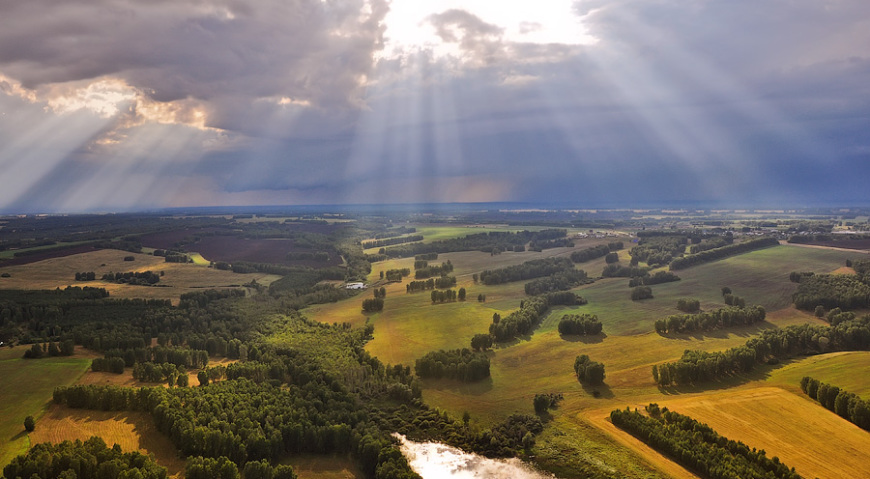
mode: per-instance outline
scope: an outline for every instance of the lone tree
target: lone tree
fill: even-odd
[[[26,431],[29,432],[33,432],[35,429],[35,421],[33,417],[34,416],[27,416],[24,420],[24,426]]]

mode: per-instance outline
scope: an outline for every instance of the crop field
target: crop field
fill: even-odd
[[[788,363],[782,367],[772,371],[766,383],[787,389],[802,396],[799,385],[801,379],[805,376],[810,376],[822,382],[837,386],[860,396],[866,400],[870,400],[870,381],[865,373],[870,370],[870,352],[862,351],[840,352],[808,357]]]
[[[248,239],[238,236],[204,236],[197,243],[188,245],[186,249],[200,254],[209,261],[222,261],[230,263],[240,261],[259,263],[268,263],[314,267],[323,267],[341,264],[341,259],[338,253],[334,251],[328,251],[330,258],[328,262],[319,262],[311,260],[288,260],[285,255],[294,251],[312,251],[307,248],[301,249],[295,246],[293,240],[281,239]]]
[[[870,477],[870,463],[865,456],[870,449],[870,434],[808,399],[778,388],[756,388],[751,390],[722,392],[709,397],[697,397],[661,401],[660,405],[690,416],[713,427],[717,432],[730,439],[739,440],[751,447],[766,450],[769,457],[778,456],[785,464],[796,468],[797,472],[805,477],[844,478]]]
[[[20,359],[24,348],[6,349],[0,363],[0,377],[5,385],[0,388],[0,467],[4,466],[15,456],[26,451],[32,442],[24,430],[23,423],[25,417],[31,415],[36,419],[37,429],[42,425],[40,417],[51,399],[53,389],[60,385],[68,385],[74,383],[90,365],[90,359],[72,357],[62,358],[47,358],[36,360],[28,360]]]
[[[46,442],[57,443],[67,440],[85,440],[95,435],[102,437],[108,446],[118,444],[125,452],[136,450],[153,456],[159,465],[166,467],[171,477],[181,477],[184,467],[184,460],[179,458],[171,441],[157,430],[149,414],[138,412],[120,412],[71,409],[56,405],[51,405],[43,416],[38,420],[36,430],[29,435],[32,443]]]
[[[113,297],[160,299],[170,299],[177,302],[181,294],[207,288],[236,288],[255,279],[262,284],[267,285],[278,277],[261,273],[239,274],[190,264],[174,263],[166,263],[163,258],[142,254],[137,254],[116,250],[99,250],[65,257],[49,259],[34,263],[3,268],[4,272],[8,272],[12,276],[0,279],[0,287],[11,289],[48,289],[63,288],[70,285],[100,287],[107,289]],[[164,271],[158,286],[149,287],[110,283],[99,281],[74,281],[76,272],[95,271],[97,278],[108,272],[147,271]],[[123,261],[125,256],[133,256],[135,261]]]
[[[4,267],[28,264],[52,258],[60,258],[72,255],[94,251],[94,247],[89,244],[81,244],[76,246],[70,246],[69,248],[55,249],[58,245],[54,245],[30,248],[25,251],[39,251],[39,252],[16,257],[14,254],[23,250],[9,250],[0,252],[0,267]],[[72,245],[76,243],[69,243]]]

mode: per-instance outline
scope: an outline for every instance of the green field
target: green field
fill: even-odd
[[[853,352],[840,352],[815,356],[804,358],[791,362],[772,372],[767,383],[788,389],[798,394],[803,394],[799,388],[800,380],[805,376],[810,376],[822,382],[837,386],[860,396],[865,399],[870,400],[870,383],[865,373],[870,370],[870,352],[861,351]]]
[[[73,384],[90,366],[90,359],[76,358],[46,358],[37,360],[9,359],[13,352],[18,359],[23,354],[24,348],[4,351],[3,359],[0,359],[0,377],[4,383],[0,390],[0,467],[6,465],[13,457],[26,451],[30,446],[30,441],[23,427],[23,419],[30,414],[37,419],[35,427],[39,428],[39,418],[51,400],[52,392],[56,386]]]

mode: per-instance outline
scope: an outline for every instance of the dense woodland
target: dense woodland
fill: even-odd
[[[574,264],[567,258],[546,258],[528,261],[518,265],[492,270],[485,270],[479,274],[479,280],[486,285],[492,285],[541,277],[550,276],[560,272],[574,270]]]

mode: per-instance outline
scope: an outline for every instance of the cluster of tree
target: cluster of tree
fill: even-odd
[[[437,288],[443,289],[452,287],[456,285],[456,278],[452,276],[444,276],[437,278],[430,278],[426,280],[414,281],[409,282],[406,286],[406,292],[410,293],[428,290],[433,290]]]
[[[672,272],[664,271],[659,271],[651,275],[640,276],[630,279],[628,285],[629,287],[644,286],[648,286],[670,282],[680,281],[681,278]]]
[[[75,281],[92,281],[96,280],[96,273],[92,271],[88,272],[76,272],[75,275]]]
[[[432,303],[439,303],[461,301],[465,301],[467,293],[465,288],[460,288],[458,292],[452,289],[444,290],[433,290],[431,293],[431,297]]]
[[[602,384],[605,378],[605,369],[603,364],[590,359],[586,354],[575,357],[574,370],[579,381],[591,385],[598,385]]]
[[[602,277],[626,277],[630,278],[642,276],[648,274],[649,268],[636,266],[627,266],[616,263],[612,264],[606,265],[602,272]]]
[[[669,270],[676,270],[684,269],[695,265],[745,253],[750,251],[778,245],[779,243],[777,239],[772,237],[764,237],[709,250],[675,259],[670,263]]]
[[[870,349],[870,315],[842,322],[834,326],[827,326],[806,324],[789,326],[782,329],[770,329],[762,331],[759,337],[748,340],[744,345],[720,352],[707,352],[695,350],[686,350],[679,361],[652,366],[653,377],[658,384],[665,386],[672,384],[688,384],[718,379],[740,372],[750,372],[759,362],[773,361],[798,355],[814,354],[837,351],[864,350]]]
[[[439,266],[435,265],[428,266],[415,270],[415,278],[416,280],[431,278],[429,277],[445,276],[453,271],[453,265],[449,260],[443,263]]]
[[[415,243],[387,248],[382,253],[392,258],[416,256],[421,254],[442,253],[469,251],[479,251],[491,253],[514,250],[515,246],[522,246],[532,241],[543,241],[565,237],[568,231],[564,229],[546,229],[536,232],[525,231],[515,232],[490,232],[473,234],[460,238],[456,238],[434,241],[430,243]]]
[[[471,340],[471,347],[476,351],[484,351],[493,346],[493,339],[490,334],[482,333],[478,333],[473,336]]]
[[[728,235],[726,236],[714,236],[710,238],[702,239],[699,237],[693,237],[692,240],[693,244],[689,246],[689,254],[695,254],[712,249],[723,247],[733,243],[733,235]]]
[[[407,236],[392,237],[382,239],[363,241],[361,244],[364,249],[374,248],[379,248],[407,243],[411,243],[421,241],[425,238],[421,235],[411,235]]]
[[[416,260],[415,258],[414,266],[414,270],[419,269],[426,268],[428,265],[428,260]]]
[[[558,324],[558,330],[561,335],[596,335],[602,333],[602,325],[596,315],[583,313],[579,315],[573,314],[563,315]]]
[[[64,441],[58,444],[44,443],[36,444],[24,454],[16,457],[3,469],[3,478],[51,479],[74,479],[123,478],[164,479],[168,477],[166,468],[158,465],[149,456],[136,451],[124,453],[118,445],[109,449],[103,439],[94,436],[84,441]]]
[[[493,270],[485,270],[479,274],[480,281],[487,285],[491,285],[542,277],[549,276],[559,272],[574,269],[573,263],[567,258],[545,258],[541,259],[528,261],[521,264]]]
[[[490,333],[496,341],[509,341],[517,336],[530,333],[540,320],[544,312],[548,310],[549,306],[546,297],[538,296],[521,302],[519,310],[512,312],[504,318],[494,315],[492,324],[488,327]]]
[[[307,252],[300,252],[290,252],[285,255],[285,259],[292,261],[315,261],[324,263],[329,262],[330,258],[330,253],[325,251]]]
[[[385,276],[386,280],[392,282],[396,282],[401,281],[403,277],[410,275],[410,268],[402,268],[400,269],[390,269],[385,272]]]
[[[800,479],[798,474],[780,461],[777,457],[767,458],[765,451],[751,448],[739,441],[730,440],[720,435],[707,425],[699,422],[690,417],[673,412],[651,403],[646,409],[649,415],[643,415],[635,409],[613,410],[610,416],[613,424],[636,437],[646,444],[702,477],[713,479],[767,479],[771,478]]]
[[[73,355],[75,345],[73,339],[66,339],[59,342],[50,341],[47,343],[33,343],[30,349],[26,350],[23,356],[26,359],[39,359],[45,357],[68,356]]]
[[[798,283],[802,282],[803,279],[814,275],[814,272],[791,272],[789,275],[789,279],[791,282]]]
[[[134,364],[132,372],[133,378],[142,382],[165,383],[170,387],[174,386],[187,387],[189,379],[186,370],[171,363],[154,363],[149,362],[145,363],[138,363]]]
[[[588,277],[585,271],[571,268],[559,271],[549,276],[535,279],[525,284],[524,288],[527,295],[537,295],[557,291],[564,291],[569,290],[579,285],[593,282]]]
[[[163,272],[144,271],[142,272],[133,272],[115,273],[111,272],[103,275],[101,279],[108,282],[112,282],[120,284],[124,284],[150,286],[159,282]]]
[[[423,260],[428,261],[434,260],[438,259],[438,254],[437,252],[433,252],[431,253],[427,253],[415,255],[415,261]]]
[[[640,237],[638,245],[632,248],[629,252],[632,258],[632,263],[645,262],[651,267],[668,264],[673,258],[681,256],[684,252],[689,239],[684,235],[665,235],[661,236],[656,236]]]
[[[637,286],[631,289],[631,300],[635,301],[654,298],[653,297],[652,289],[648,286]]]
[[[574,247],[574,242],[569,238],[557,238],[559,239],[543,240],[532,240],[529,244],[528,250],[533,251],[540,252],[544,250],[559,247]]]
[[[362,310],[365,312],[378,312],[383,310],[384,304],[384,298],[369,298],[363,300],[362,305]]]
[[[812,310],[817,306],[822,306],[826,309],[840,308],[845,309],[856,309],[870,307],[870,285],[851,275],[840,275],[816,274],[802,279],[792,298],[796,307],[805,310]]]
[[[164,257],[164,261],[168,263],[192,263],[193,260],[187,253],[178,251],[170,250],[157,249],[151,254],[154,256],[160,256]],[[224,266],[217,269],[230,269],[230,265],[227,263],[217,263]]]
[[[755,324],[764,321],[766,314],[765,310],[762,306],[757,305],[746,308],[738,307],[727,307],[712,311],[697,314],[671,315],[664,319],[655,320],[655,330],[660,334],[691,333],[698,331],[708,331],[727,328],[734,326],[743,326]]]
[[[375,298],[379,298],[384,299],[386,296],[386,291],[385,287],[380,287],[382,288],[373,288],[373,297]]]
[[[841,308],[835,308],[825,313],[824,308],[820,306],[818,306],[815,311],[815,315],[828,321],[833,327],[843,322],[852,320],[856,318],[856,313],[849,311],[842,311]]]
[[[590,261],[607,255],[612,249],[607,245],[600,245],[572,252],[570,258],[573,263],[580,263]]]
[[[558,404],[564,397],[562,393],[544,393],[534,395],[533,403],[534,409],[537,414],[543,414],[550,409],[556,408]]]
[[[680,298],[677,302],[677,309],[686,313],[696,313],[700,311],[700,300],[696,299],[684,298]]]
[[[800,383],[801,390],[811,398],[818,401],[822,406],[855,424],[861,428],[870,431],[870,401],[865,401],[855,394],[835,386],[824,383],[810,377],[803,377]]]
[[[608,264],[618,263],[619,261],[619,256],[618,252],[610,252],[605,255],[605,263]]]
[[[123,358],[117,357],[106,357],[102,358],[93,358],[91,365],[91,370],[97,372],[109,372],[117,374],[121,374],[124,372],[125,362]]]
[[[490,361],[486,354],[464,348],[462,349],[433,351],[415,361],[415,373],[422,378],[446,378],[469,382],[478,381],[490,376]]]
[[[551,293],[534,297],[520,302],[520,308],[503,318],[498,315],[493,315],[493,321],[489,327],[489,331],[494,340],[500,342],[509,341],[520,335],[529,334],[539,323],[550,306],[561,305],[579,305],[586,304],[587,300],[569,291]]]

